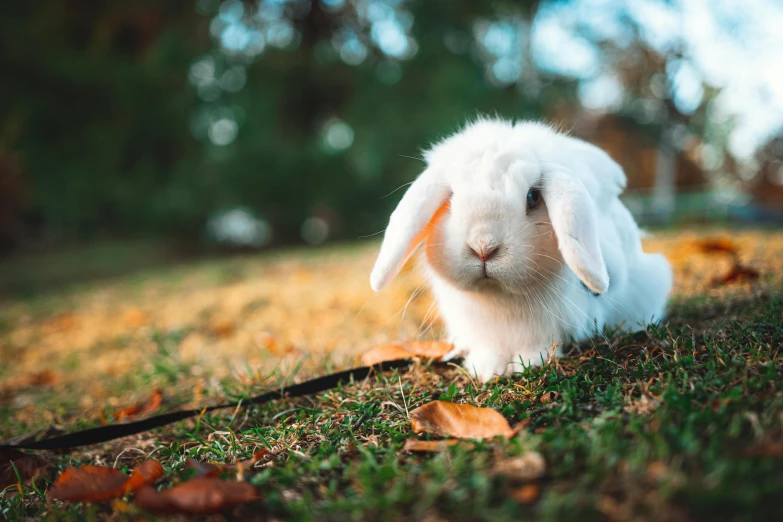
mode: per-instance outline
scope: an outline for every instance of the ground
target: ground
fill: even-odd
[[[271,452],[243,477],[259,488],[262,500],[220,514],[227,518],[318,520],[516,520],[520,519],[699,520],[759,520],[783,518],[779,494],[783,486],[783,238],[783,231],[706,231],[660,234],[646,239],[646,250],[664,252],[675,267],[675,289],[667,321],[634,335],[614,334],[565,349],[566,356],[510,378],[479,385],[458,367],[434,368],[426,362],[306,398],[274,401],[268,405],[212,415],[110,443],[51,457],[50,478],[69,465],[88,463],[129,468],[146,456],[160,460],[166,469],[165,485],[181,474],[186,457],[230,463],[265,448]],[[357,364],[359,355],[371,346],[394,339],[439,338],[443,329],[415,268],[410,266],[390,289],[373,295],[367,279],[377,246],[376,242],[315,250],[298,250],[150,268],[125,276],[26,290],[0,300],[0,440],[50,426],[68,431],[114,421],[114,413],[163,390],[162,411],[201,406],[243,396]],[[526,422],[518,437],[454,446],[438,454],[410,454],[401,449],[412,434],[408,411],[435,398],[496,408],[513,424]],[[10,488],[0,500],[0,516],[12,519],[137,519],[142,513],[130,503],[66,504],[44,498],[45,481],[36,487]],[[704,253],[699,240],[729,236],[742,264],[758,270],[759,280],[715,282],[732,267],[729,253]],[[546,469],[536,478],[508,470],[514,457],[541,454]]]

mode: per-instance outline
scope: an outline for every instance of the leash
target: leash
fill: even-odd
[[[101,426],[36,441],[24,441],[7,444],[0,444],[0,451],[9,450],[62,450],[101,443],[140,433],[210,412],[230,408],[236,408],[262,404],[281,398],[292,398],[311,395],[334,388],[343,383],[362,380],[374,372],[380,372],[409,367],[414,363],[414,358],[381,362],[371,366],[367,366],[341,371],[312,379],[298,384],[290,385],[274,391],[270,391],[245,399],[229,403],[214,405],[204,408],[176,411],[157,415],[141,420],[120,424]],[[459,361],[453,360],[449,362],[433,361],[434,366],[445,366]]]

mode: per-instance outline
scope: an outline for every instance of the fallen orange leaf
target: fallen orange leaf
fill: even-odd
[[[59,374],[51,370],[46,369],[46,370],[37,371],[24,376],[8,380],[0,390],[5,393],[11,392],[15,390],[38,386],[46,386],[56,384],[60,379]]]
[[[44,370],[31,374],[30,379],[30,385],[33,386],[49,385],[59,383],[59,375],[55,372],[51,370]]]
[[[767,443],[762,443],[754,445],[746,449],[742,452],[742,456],[750,458],[757,458],[761,457],[770,458],[779,458],[783,457],[783,442],[769,442]]]
[[[518,502],[522,504],[529,504],[533,502],[538,498],[539,494],[539,486],[536,484],[527,484],[511,491],[511,497]]]
[[[135,467],[129,476],[114,468],[88,465],[68,468],[59,475],[48,494],[50,498],[73,502],[99,502],[123,496],[157,480],[163,475],[163,468],[159,462],[152,460],[147,460]]]
[[[262,332],[259,336],[259,340],[264,347],[269,351],[275,355],[278,351],[278,344],[276,338],[267,332]]]
[[[64,313],[47,321],[44,325],[44,330],[50,333],[56,333],[68,331],[74,328],[78,322],[77,317],[69,313]]]
[[[440,452],[444,451],[450,447],[458,444],[462,442],[470,449],[469,443],[465,443],[459,439],[437,440],[421,440],[413,438],[410,438],[406,440],[403,450],[409,452]]]
[[[124,487],[129,477],[117,469],[99,466],[84,465],[77,468],[73,467],[68,468],[59,475],[49,492],[48,496],[55,499],[74,502],[88,501],[93,502],[108,500],[124,495]]]
[[[647,473],[650,478],[654,480],[658,481],[662,480],[665,476],[668,470],[667,466],[663,462],[659,461],[652,461],[647,466]]]
[[[147,484],[152,484],[163,476],[164,470],[161,464],[155,460],[147,460],[133,468],[131,475],[124,487],[125,492],[132,492]]]
[[[116,420],[121,420],[126,419],[155,412],[161,406],[163,395],[162,390],[156,389],[153,394],[147,402],[139,403],[129,407],[114,412],[114,416]]]
[[[732,401],[728,398],[724,398],[722,399],[718,398],[714,398],[711,403],[711,408],[713,412],[717,412],[721,407],[725,407]]]
[[[361,364],[365,366],[371,366],[385,361],[389,361],[407,359],[413,357],[413,354],[404,349],[401,344],[384,344],[378,346],[363,354],[361,358]]]
[[[427,433],[444,436],[473,439],[484,439],[499,436],[508,438],[516,434],[517,430],[512,429],[506,419],[496,410],[489,408],[481,408],[465,404],[459,404],[442,401],[433,401],[411,411],[410,416],[412,426],[414,433]]]
[[[273,336],[267,332],[264,332],[259,335],[259,340],[264,347],[273,355],[283,355],[293,353],[295,350],[294,346],[290,343],[281,343]]]
[[[234,324],[228,321],[220,321],[212,325],[211,330],[214,335],[222,339],[225,339],[230,337],[234,334],[235,328]]]
[[[194,470],[197,477],[211,477],[218,476],[221,472],[230,471],[241,469],[249,469],[257,462],[267,454],[269,450],[261,450],[253,455],[250,459],[231,464],[211,463],[200,462],[193,459],[188,459],[185,465],[185,469],[190,469]]]
[[[150,512],[158,514],[201,514],[215,512],[227,507],[256,500],[259,498],[253,486],[247,483],[224,481],[216,478],[198,477],[167,490],[157,492],[153,487],[145,487],[139,490],[136,496],[135,503],[138,507]]]
[[[183,469],[189,470],[193,470],[195,477],[214,477],[220,475],[221,469],[215,464],[197,461],[194,459],[188,458]]]
[[[735,263],[725,275],[716,277],[712,280],[714,285],[724,285],[738,281],[753,281],[759,278],[760,274],[757,270],[751,267],[742,265]]]
[[[453,350],[453,345],[442,341],[407,341],[405,342],[395,342],[378,345],[362,355],[361,363],[366,366],[371,366],[386,361],[406,359],[417,357],[439,360],[448,353]]]
[[[729,238],[726,237],[722,238],[705,238],[697,240],[693,242],[694,247],[699,251],[706,254],[727,254],[736,255],[739,249],[737,244]]]

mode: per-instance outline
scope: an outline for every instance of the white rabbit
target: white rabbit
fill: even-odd
[[[432,147],[425,155],[427,167],[408,189],[391,217],[370,281],[375,292],[385,288],[420,244],[424,244],[426,275],[456,354],[465,355],[465,367],[484,382],[495,375],[507,375],[525,365],[541,364],[553,348],[567,342],[583,340],[609,326],[633,332],[662,317],[672,282],[671,267],[662,255],[643,253],[638,225],[618,197],[627,183],[621,167],[599,148],[538,123],[480,119]]]

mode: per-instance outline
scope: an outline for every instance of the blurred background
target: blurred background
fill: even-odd
[[[421,171],[420,150],[479,114],[548,121],[607,150],[625,169],[630,181],[625,203],[645,226],[722,223],[779,223],[783,222],[783,5],[775,0],[551,0],[547,1],[393,0],[198,0],[191,2],[99,0],[44,0],[36,2],[3,2],[0,13],[0,290],[25,291],[30,285],[55,284],[83,276],[110,275],[193,256],[360,239],[381,232],[405,185]]]

